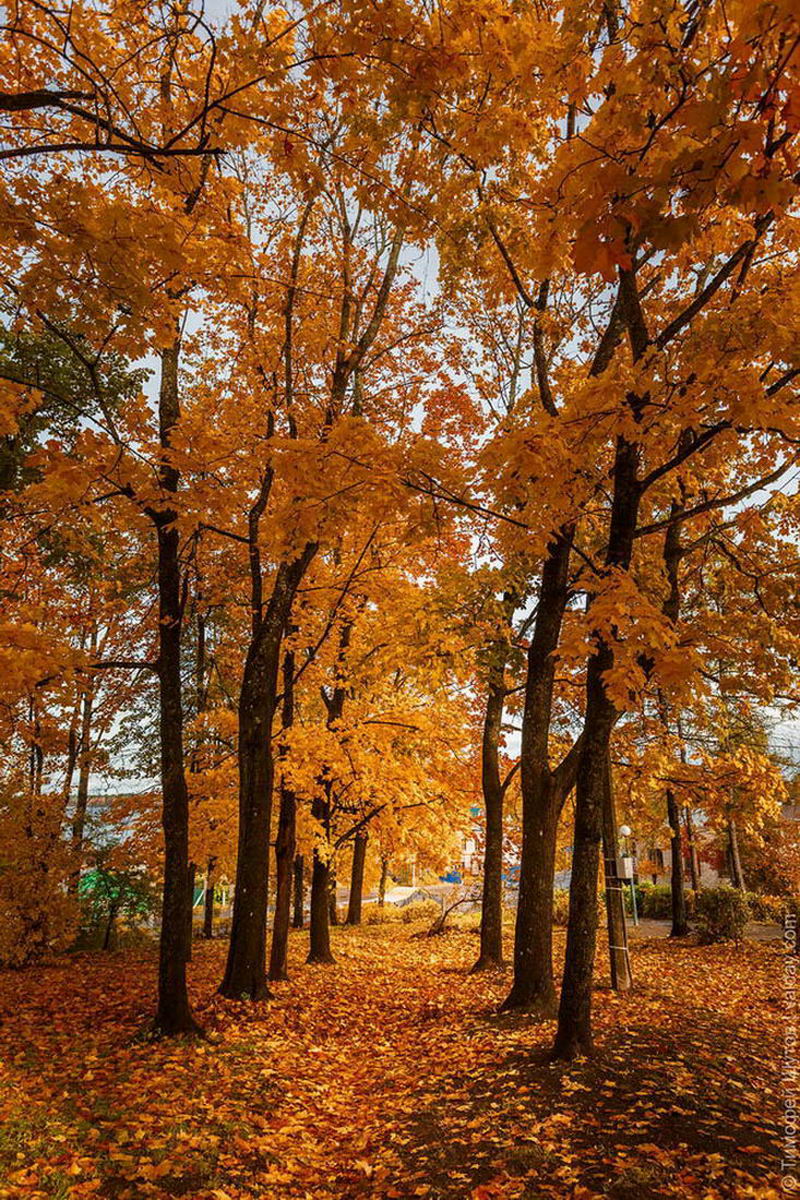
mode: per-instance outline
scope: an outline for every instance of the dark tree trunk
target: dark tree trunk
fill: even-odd
[[[687,841],[689,849],[689,857],[691,884],[692,889],[695,895],[698,893],[700,884],[700,871],[694,827],[690,810],[687,805],[684,810],[684,817],[687,836]]]
[[[586,702],[581,753],[577,771],[575,825],[567,943],[557,1030],[553,1052],[555,1058],[570,1059],[592,1050],[591,1008],[597,922],[597,882],[608,755],[612,730],[619,714],[605,687],[604,679],[615,663],[613,644],[602,630],[595,630],[596,651],[588,658],[586,680]],[[628,571],[631,562],[642,492],[639,476],[640,450],[638,443],[620,434],[617,439],[613,472],[613,492],[605,566],[612,571]],[[621,268],[618,301],[631,346],[633,362],[639,361],[649,344],[634,271]],[[642,405],[640,397],[630,393],[626,399],[634,422],[641,419]]]
[[[216,863],[216,859],[212,857],[208,861],[206,877],[204,904],[203,938],[209,940],[213,939],[214,909],[214,870]]]
[[[288,978],[287,962],[288,942],[291,912],[293,873],[296,843],[296,799],[295,794],[282,774],[280,785],[280,804],[275,853],[276,857],[276,893],[269,970],[269,980],[280,980]],[[283,731],[292,727],[294,717],[294,655],[290,650],[284,654],[283,675]],[[287,746],[284,741],[280,751],[285,755]]]
[[[329,864],[329,870],[328,874],[329,880],[328,884],[329,890],[329,922],[331,926],[339,926],[339,919],[337,901],[337,885],[336,868],[333,859]]]
[[[189,900],[187,920],[186,958],[189,963],[192,959],[194,893],[196,877],[196,863],[190,862],[188,870],[188,880]]]
[[[162,815],[165,848],[163,897],[159,960],[158,1003],[155,1025],[158,1032],[168,1035],[194,1032],[197,1028],[190,1009],[186,978],[187,935],[190,906],[189,885],[189,806],[184,764],[181,658],[182,597],[181,590],[180,542],[174,509],[150,510],[158,535],[159,652],[158,672],[160,696],[159,721],[161,759]],[[159,405],[160,441],[165,450],[169,448],[171,433],[179,417],[178,370],[180,340],[177,336],[172,346],[163,351]],[[178,471],[165,460],[160,472],[162,489],[170,494],[178,491]]]
[[[385,899],[386,887],[388,876],[388,867],[389,863],[387,857],[381,857],[381,868],[378,891],[378,904],[381,911],[385,905]]]
[[[628,948],[623,886],[617,872],[618,846],[617,823],[610,758],[606,758],[604,795],[603,800],[603,850],[605,867],[606,905],[610,968],[612,988],[618,991],[630,990],[633,984]]]
[[[668,822],[670,827],[671,861],[671,902],[672,920],[671,937],[683,937],[689,933],[685,893],[683,856],[679,806],[672,789],[668,788],[666,793]]]
[[[304,925],[304,859],[302,855],[296,855],[294,862],[294,885],[293,918],[292,924],[294,928],[302,929]]]
[[[330,888],[330,870],[328,861],[322,857],[319,851],[314,848],[310,905],[310,946],[308,958],[309,963],[331,964],[335,961],[330,948],[329,914]]]
[[[481,778],[485,812],[485,838],[479,958],[472,968],[473,972],[503,967],[502,916],[503,801],[504,795],[499,766],[499,748],[505,699],[505,645],[498,643],[489,649],[494,659],[489,669],[488,692],[484,719],[482,745]]]
[[[116,906],[112,905],[109,910],[108,919],[106,925],[102,949],[105,953],[110,950],[115,920],[117,913]]]
[[[282,639],[296,591],[317,547],[310,543],[298,558],[279,567],[267,611],[263,618],[254,613],[255,629],[247,657],[239,702],[239,828],[236,878],[230,943],[225,975],[219,992],[226,997],[262,1000],[269,996],[266,974],[266,942],[270,829],[274,765],[271,742],[273,719],[277,701],[277,684]]]
[[[731,881],[734,887],[741,891],[746,891],[746,887],[741,862],[738,839],[738,833],[735,819],[731,816],[728,821],[728,840]]]
[[[555,1015],[556,1003],[552,957],[553,892],[557,826],[563,801],[571,789],[578,757],[576,746],[554,772],[550,770],[548,753],[555,660],[568,593],[568,575],[573,529],[563,529],[548,549],[541,576],[537,616],[529,649],[521,750],[522,834],[518,904],[515,929],[513,986],[501,1010],[524,1009],[546,1019]]]
[[[70,886],[72,892],[76,891],[80,879],[82,864],[81,860],[83,851],[91,767],[91,732],[94,698],[94,686],[90,684],[82,698],[81,725],[79,743],[79,763],[78,786],[75,806],[72,823],[72,847],[75,860],[75,867]],[[90,653],[95,654],[97,647],[97,630],[96,625],[92,630],[90,642]]]
[[[363,884],[368,836],[366,831],[360,830],[356,835],[354,840],[349,899],[346,920],[347,925],[356,926],[361,924]]]

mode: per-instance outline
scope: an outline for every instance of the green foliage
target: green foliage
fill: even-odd
[[[156,893],[148,876],[143,869],[114,869],[100,862],[80,878],[79,890],[82,914],[80,945],[93,944],[101,938],[103,948],[109,948],[115,922],[120,918],[133,925],[150,915],[156,906]]]
[[[697,904],[697,927],[701,942],[705,944],[727,941],[739,942],[743,939],[746,924],[750,916],[750,912],[746,895],[728,884],[700,891]]]

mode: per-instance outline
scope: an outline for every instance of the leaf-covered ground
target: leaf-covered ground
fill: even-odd
[[[102,1197],[112,1200],[187,1197],[193,1200],[350,1200],[417,1197],[446,1200],[607,1196],[627,1200],[667,1197],[779,1197],[778,1071],[782,1041],[780,952],[776,946],[702,948],[653,940],[633,947],[637,991],[619,998],[600,982],[596,996],[597,1056],[569,1067],[546,1062],[553,1026],[493,1013],[507,986],[507,977],[466,975],[478,942],[473,932],[414,939],[407,925],[334,932],[336,968],[306,966],[304,934],[292,936],[292,981],[276,987],[276,1000],[250,1008],[215,997],[225,952],[222,943],[198,946],[191,972],[194,999],[213,1040],[194,1044],[145,1044],[135,1036],[153,1008],[154,962],[152,954],[80,955],[35,972],[0,974],[0,1197]]]

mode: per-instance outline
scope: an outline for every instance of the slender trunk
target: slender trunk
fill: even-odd
[[[728,832],[729,854],[731,873],[731,881],[734,887],[741,891],[746,891],[746,887],[741,862],[738,838],[738,833],[735,819],[731,816],[728,821]]]
[[[378,896],[378,904],[381,911],[385,906],[385,897],[388,874],[389,859],[382,855],[381,860],[381,869],[379,881]]]
[[[628,948],[623,886],[617,872],[618,846],[617,823],[610,758],[607,756],[603,805],[603,851],[605,867],[605,890],[610,968],[612,988],[618,991],[628,991],[633,985]]]
[[[194,895],[196,876],[196,864],[190,861],[188,871],[188,882],[189,900],[187,922],[186,958],[187,962],[192,962],[193,923],[194,915]]]
[[[354,840],[350,887],[346,924],[356,926],[361,924],[363,884],[368,836],[366,830],[360,830],[356,835]]]
[[[689,850],[689,859],[691,883],[692,890],[696,894],[698,893],[700,884],[700,874],[699,861],[694,826],[690,810],[687,805],[684,809],[684,818]]]
[[[481,776],[485,813],[485,838],[479,958],[471,969],[475,972],[503,966],[502,925],[502,873],[503,805],[504,797],[499,764],[499,747],[505,698],[505,645],[499,643],[490,648],[494,660],[489,670],[488,693],[483,726]]]
[[[190,903],[188,888],[189,870],[189,806],[184,764],[181,658],[180,648],[183,606],[181,592],[180,539],[175,510],[160,509],[152,512],[158,538],[159,647],[158,668],[160,698],[159,721],[161,759],[162,811],[165,850],[156,1029],[166,1035],[194,1032],[197,1028],[190,1009],[186,978],[187,937]],[[162,352],[162,368],[159,398],[160,445],[169,450],[171,433],[179,417],[178,386],[178,364],[180,341],[177,335],[172,345]],[[162,488],[168,493],[178,492],[178,471],[165,460],[160,471]]]
[[[112,905],[109,910],[108,919],[106,925],[102,949],[106,952],[110,950],[113,931],[116,915],[116,906]]]
[[[572,784],[571,771],[577,762],[577,753],[571,753],[555,772],[550,770],[548,752],[556,653],[568,597],[568,571],[574,530],[565,527],[550,545],[542,570],[536,623],[529,647],[521,751],[522,839],[514,950],[514,978],[511,991],[501,1007],[503,1011],[522,1008],[547,1019],[555,1014],[556,1004],[552,956],[553,892],[557,827],[560,810]]]
[[[682,937],[688,934],[689,928],[687,917],[684,877],[684,870],[679,807],[673,790],[669,787],[666,794],[668,822],[670,827],[671,861],[671,902],[672,920],[671,937]]]
[[[583,741],[576,781],[576,803],[568,929],[558,1026],[554,1046],[554,1057],[568,1059],[592,1050],[591,1015],[592,987],[597,932],[597,885],[607,765],[612,730],[619,714],[605,687],[605,675],[613,668],[615,660],[613,645],[604,632],[597,630],[596,635],[597,650],[588,659]],[[639,447],[620,436],[617,443],[614,472],[614,490],[606,565],[613,569],[627,570],[631,560],[641,494],[638,479]]]
[[[212,856],[208,861],[205,885],[204,908],[203,935],[204,939],[209,940],[213,939],[214,907],[214,871],[217,860]]]
[[[294,861],[294,890],[292,927],[302,929],[304,925],[304,860],[303,855],[296,855]]]
[[[276,857],[276,893],[269,970],[269,980],[279,980],[288,978],[287,963],[288,941],[291,914],[292,882],[296,843],[296,800],[294,792],[282,774],[280,784],[280,804],[275,853]],[[283,671],[283,706],[282,719],[284,732],[292,726],[294,718],[294,655],[290,650],[284,654]],[[281,751],[284,756],[287,749],[285,737],[282,741]]]
[[[338,926],[339,920],[337,902],[337,881],[335,864],[332,860],[329,865],[329,881],[328,885],[329,891],[329,922],[331,926]]]
[[[309,963],[331,964],[335,961],[330,948],[329,914],[330,884],[330,870],[328,860],[321,855],[315,846],[313,857],[310,909],[310,948],[308,958]]]
[[[270,831],[274,766],[271,742],[273,718],[277,701],[277,684],[282,639],[297,588],[316,550],[316,545],[309,544],[298,558],[279,567],[266,615],[258,619],[247,657],[239,703],[239,826],[236,879],[230,944],[225,974],[219,993],[230,998],[266,999],[269,995],[266,974],[266,944]]]

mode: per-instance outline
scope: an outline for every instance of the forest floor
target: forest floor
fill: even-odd
[[[275,986],[276,999],[253,1007],[215,997],[226,950],[222,943],[199,944],[191,968],[192,995],[211,1040],[186,1044],[142,1042],[135,1037],[154,1007],[155,959],[151,951],[75,955],[34,971],[0,974],[0,1197],[127,1200],[296,1200],[412,1200],[517,1200],[683,1197],[778,1200],[781,1141],[777,1122],[779,1074],[784,1034],[782,951],[775,944],[704,948],[661,940],[637,940],[632,951],[636,990],[622,997],[611,992],[601,970],[595,995],[596,1056],[568,1066],[546,1061],[554,1026],[494,1013],[508,986],[508,975],[467,975],[478,948],[474,932],[454,932],[436,939],[412,938],[413,926],[393,925],[334,931],[335,967],[305,966],[306,934],[292,935],[290,982]]]

